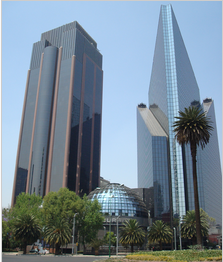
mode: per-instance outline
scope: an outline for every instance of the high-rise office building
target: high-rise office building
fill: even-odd
[[[177,143],[173,129],[173,124],[178,113],[191,105],[201,107],[213,121],[214,129],[209,143],[203,151],[198,146],[197,159],[197,168],[199,199],[200,207],[204,209],[210,216],[215,218],[217,223],[221,224],[221,200],[222,180],[220,160],[213,101],[210,99],[204,101],[203,105],[200,105],[200,99],[199,90],[191,64],[171,5],[161,6],[151,77],[149,89],[149,108],[142,104],[137,107],[138,171],[138,187],[154,188],[154,218],[161,219],[168,213],[173,217],[181,217],[186,214],[186,210],[194,210],[194,195],[192,175],[192,162],[189,144],[183,147]]]
[[[99,185],[100,173],[101,124],[102,102],[102,83],[103,79],[102,62],[102,56],[97,48],[97,44],[94,39],[75,21],[42,34],[39,42],[34,43],[32,53],[30,68],[28,72],[24,102],[16,161],[14,182],[12,198],[12,206],[15,202],[16,196],[22,192],[34,193],[43,196],[52,191],[57,191],[62,187],[66,187],[80,195],[88,193]]]

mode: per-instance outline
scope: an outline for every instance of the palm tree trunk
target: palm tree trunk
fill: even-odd
[[[59,254],[60,244],[58,243],[56,243],[56,249],[55,253],[58,254]]]
[[[195,209],[196,226],[197,240],[197,244],[202,246],[201,225],[200,227],[200,213],[199,202],[198,191],[197,178],[196,161],[196,155],[197,151],[196,144],[197,143],[193,142],[191,144],[191,151],[193,167],[193,179],[194,191]]]
[[[160,249],[162,252],[162,240],[160,240]]]
[[[131,253],[133,253],[133,244],[131,244]]]
[[[86,252],[86,247],[85,243],[83,244],[84,250],[84,255]]]
[[[23,254],[26,254],[26,250],[27,244],[25,241],[23,248]]]

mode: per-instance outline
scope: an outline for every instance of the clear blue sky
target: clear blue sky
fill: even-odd
[[[214,100],[216,115],[220,148],[222,143],[222,3],[214,1],[163,2],[155,1],[122,1],[106,2],[100,1],[96,2],[90,1],[34,1],[2,1],[2,207],[8,207],[11,203],[11,198],[18,141],[27,73],[29,68],[33,43],[40,40],[41,33],[77,20],[82,26],[95,40],[103,56],[103,69],[104,73],[103,92],[102,137],[101,164],[101,176],[113,182],[122,183],[129,187],[137,187],[137,154],[136,109],[137,105],[142,102],[148,106],[148,93],[160,8],[161,4],[167,4],[171,3],[182,34],[199,87],[201,100],[210,97]]]

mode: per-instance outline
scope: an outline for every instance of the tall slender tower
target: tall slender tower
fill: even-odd
[[[194,210],[194,197],[192,175],[192,160],[189,146],[182,147],[177,143],[173,129],[173,124],[178,113],[191,105],[202,107],[204,111],[207,111],[207,107],[201,105],[200,100],[199,89],[195,77],[184,43],[174,14],[171,5],[163,6],[162,4],[160,14],[151,77],[149,89],[149,107],[148,111],[154,116],[154,120],[150,119],[149,127],[146,132],[153,138],[159,133],[151,133],[151,127],[157,122],[168,137],[168,163],[166,163],[160,155],[155,158],[155,149],[159,148],[160,151],[166,150],[166,145],[165,147],[160,143],[154,143],[150,154],[147,154],[147,159],[154,158],[150,167],[150,173],[146,173],[142,174],[140,170],[140,162],[138,159],[138,186],[143,187],[141,176],[152,176],[154,180],[153,183],[154,189],[158,176],[162,185],[166,179],[169,186],[169,196],[173,217],[181,217],[186,214],[186,210]],[[214,130],[209,145],[203,151],[198,147],[197,166],[198,186],[200,207],[207,211],[209,216],[216,218],[217,223],[221,223],[221,170],[217,134]],[[212,180],[207,178],[210,177],[210,172],[204,167],[208,158],[203,156],[207,154],[212,161],[208,162],[213,165]],[[142,109],[138,106],[138,123],[146,122],[146,117],[142,113]],[[214,196],[210,194],[210,188],[218,183],[216,189],[219,200],[214,202]],[[145,146],[146,141],[139,141],[143,139],[138,137],[138,156],[143,154],[143,149],[140,144]],[[212,119],[215,122],[213,105],[209,111],[208,115],[213,115]],[[166,172],[158,170],[159,176],[156,173],[156,166],[165,168]],[[138,133],[141,128],[142,124],[138,124]],[[155,194],[154,195],[154,205],[156,205]],[[161,217],[163,210],[157,217]],[[215,203],[213,208],[209,207]],[[207,198],[207,191],[209,193]]]
[[[99,185],[100,173],[100,154],[101,132],[102,92],[103,73],[102,68],[102,56],[97,48],[97,43],[76,21],[41,34],[41,40],[33,45],[30,68],[28,72],[22,117],[17,154],[12,200],[13,206],[19,193],[23,192],[34,193],[43,196],[51,191],[57,191],[62,187],[67,187],[80,195],[88,193]]]

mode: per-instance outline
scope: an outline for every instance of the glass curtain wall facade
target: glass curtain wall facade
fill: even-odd
[[[149,209],[151,217],[168,221],[170,220],[170,192],[169,190],[170,180],[168,162],[168,136],[167,134],[149,109],[141,105],[139,105],[137,109],[137,136],[138,158],[138,188],[148,188],[151,193],[151,202],[152,204]],[[163,118],[163,121],[167,120]]]
[[[57,191],[62,187],[67,187],[80,195],[88,193],[99,185],[100,173],[101,114],[102,110],[102,83],[103,79],[102,62],[102,56],[97,48],[97,44],[91,36],[75,21],[42,34],[40,42],[34,43],[33,48],[30,67],[28,73],[17,155],[12,200],[12,206],[15,202],[16,196],[22,192],[35,193],[42,196],[51,191]]]
[[[156,121],[159,123],[168,136],[168,146],[162,149],[168,151],[168,167],[170,182],[169,187],[172,206],[173,217],[183,217],[187,210],[194,210],[194,195],[192,173],[192,162],[190,149],[189,145],[182,147],[176,141],[172,126],[179,111],[184,111],[184,108],[191,106],[200,106],[200,99],[199,90],[193,70],[171,5],[161,6],[152,70],[149,91],[149,105],[148,114],[152,113],[155,118],[150,125],[154,125]],[[207,211],[209,216],[216,218],[221,216],[221,208],[218,203],[215,207],[215,212],[213,212],[213,204],[211,209],[211,204],[214,200],[214,196],[208,196],[211,200],[207,201],[207,192],[209,193],[215,179],[219,183],[217,196],[221,196],[221,171],[217,135],[214,130],[212,134],[209,145],[202,151],[199,147],[197,154],[197,170],[199,199],[200,207]],[[143,181],[150,180],[156,176],[154,170],[149,174],[143,173],[141,169],[146,161],[152,171],[151,162],[153,158],[154,148],[145,140],[140,142],[143,138],[139,134],[143,130],[138,123],[138,185],[140,188]],[[210,182],[210,172],[205,165],[208,156],[213,159],[213,170],[212,172],[214,179]],[[147,159],[139,159],[143,154]],[[148,134],[150,129],[143,127]],[[215,117],[212,111],[212,120]],[[147,148],[148,155],[145,150],[146,144]],[[220,199],[216,202],[220,203]],[[217,165],[214,164],[216,160]]]
[[[184,45],[180,31],[172,9],[171,5],[161,6],[161,10],[156,43],[156,47],[154,57],[154,63],[149,90],[149,105],[157,104],[165,114],[168,119],[170,165],[173,209],[173,215],[181,217],[185,215],[186,207],[184,180],[184,170],[182,148],[176,141],[172,126],[175,120],[174,117],[178,115],[179,110],[184,110],[185,107],[189,107],[192,101],[200,99],[198,86]],[[162,65],[162,73],[158,69],[160,62]],[[162,85],[158,83],[160,78],[162,79]],[[162,56],[160,53],[160,48],[162,48]],[[158,91],[161,89],[162,93]],[[192,90],[188,90],[189,87]]]
[[[216,223],[222,225],[222,175],[220,158],[219,153],[219,145],[218,141],[216,121],[215,117],[214,102],[211,98],[208,98],[203,100],[202,106],[206,114],[210,119],[214,128],[211,135],[209,143],[206,145],[204,150],[199,149],[200,160],[201,162],[203,182],[204,192],[203,197],[204,195],[204,210],[212,217],[216,218]]]

